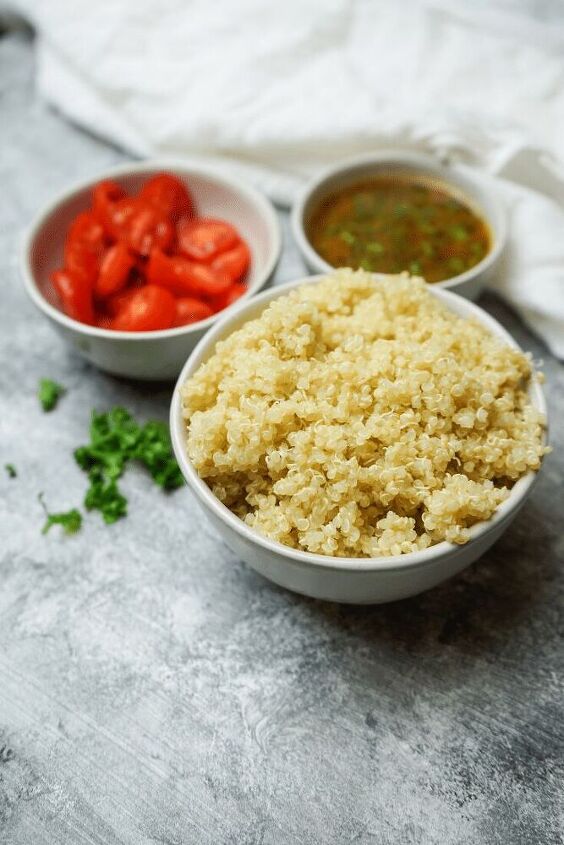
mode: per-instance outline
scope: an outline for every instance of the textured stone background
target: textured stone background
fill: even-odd
[[[129,518],[108,529],[92,514],[77,537],[41,536],[42,515],[36,497],[42,489],[52,510],[80,504],[85,482],[70,453],[84,439],[91,409],[122,403],[144,418],[166,418],[171,386],[147,387],[102,375],[71,354],[27,301],[18,278],[15,251],[23,226],[52,195],[71,180],[95,174],[122,157],[117,151],[68,125],[33,95],[33,45],[24,33],[0,38],[0,259],[2,266],[0,297],[0,460],[17,464],[18,479],[0,478],[0,841],[10,845],[244,843],[438,843],[557,843],[563,841],[562,637],[564,628],[562,511],[564,371],[501,303],[489,295],[481,303],[545,362],[555,449],[521,518],[483,560],[461,576],[421,597],[377,608],[340,607],[304,599],[275,588],[241,564],[200,518],[187,489],[166,498],[140,472],[130,471],[123,483],[130,500]],[[37,379],[51,375],[68,386],[68,394],[53,414],[42,414],[35,397]],[[288,240],[277,281],[287,280],[302,270]]]

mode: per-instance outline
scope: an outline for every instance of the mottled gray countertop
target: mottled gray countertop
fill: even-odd
[[[506,308],[489,295],[481,303],[545,363],[555,451],[520,519],[479,563],[452,581],[420,597],[376,608],[343,607],[305,599],[272,586],[241,563],[202,520],[187,489],[165,497],[140,472],[130,471],[123,482],[131,505],[128,518],[113,527],[103,527],[96,513],[87,516],[82,533],[65,539],[56,529],[44,537],[37,493],[42,490],[52,510],[80,504],[86,482],[70,454],[85,438],[91,409],[123,403],[142,418],[166,418],[171,386],[146,386],[112,378],[89,367],[67,348],[25,298],[17,273],[14,247],[33,213],[67,182],[96,173],[122,158],[120,153],[64,122],[33,95],[33,46],[24,34],[0,38],[1,249],[0,410],[1,461],[16,464],[18,478],[0,477],[0,841],[9,845],[243,843],[378,843],[500,843],[504,845],[563,842],[563,561],[564,371]],[[67,394],[53,414],[41,413],[34,393],[39,376],[51,376],[68,386]],[[288,240],[277,281],[293,277],[301,268]]]

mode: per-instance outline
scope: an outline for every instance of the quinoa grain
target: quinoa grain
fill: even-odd
[[[434,298],[422,281],[405,276],[376,278],[366,272],[344,270],[272,301],[262,314],[216,345],[214,353],[181,388],[189,458],[215,495],[252,528],[289,546],[326,555],[353,557],[398,555],[422,549],[444,540],[464,544],[471,524],[490,517],[522,473],[538,469],[546,449],[542,444],[544,418],[530,403],[526,388],[533,371],[530,358],[487,332],[479,323],[457,317]]]

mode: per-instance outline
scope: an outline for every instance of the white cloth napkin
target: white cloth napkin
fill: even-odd
[[[18,9],[38,30],[37,75],[40,91],[67,116],[134,153],[197,157],[250,178],[280,204],[289,204],[297,188],[317,169],[348,155],[393,146],[437,152],[505,177],[498,182],[511,214],[510,247],[496,287],[560,358],[564,355],[564,5],[558,0],[476,0],[472,3],[442,0],[289,0],[279,3],[243,0],[72,0],[19,0]]]

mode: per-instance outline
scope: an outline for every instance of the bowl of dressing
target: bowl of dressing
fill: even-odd
[[[340,266],[367,270],[371,272],[395,274],[406,271],[440,288],[449,289],[469,299],[476,299],[495,271],[506,241],[507,231],[506,211],[491,178],[467,166],[444,164],[432,156],[415,153],[389,151],[348,160],[326,171],[308,184],[292,208],[292,229],[295,240],[307,266],[312,272],[325,273]]]

